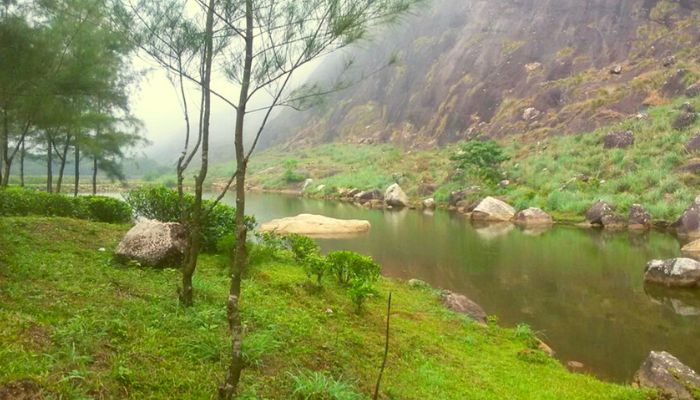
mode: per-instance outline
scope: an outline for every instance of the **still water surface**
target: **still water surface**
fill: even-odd
[[[649,259],[679,256],[679,243],[671,235],[655,232],[642,234],[614,233],[563,226],[559,226],[545,232],[527,232],[508,225],[475,227],[463,216],[443,211],[428,214],[418,211],[392,211],[368,210],[349,204],[270,194],[250,193],[248,197],[247,214],[255,215],[258,222],[305,213],[320,214],[337,218],[370,220],[372,227],[370,234],[344,239],[318,240],[324,251],[347,249],[371,255],[381,264],[385,275],[402,279],[419,278],[437,287],[466,294],[481,305],[488,314],[497,316],[504,327],[526,322],[543,337],[563,362],[574,360],[584,363],[590,372],[602,378],[622,382],[629,381],[650,350],[667,350],[695,369],[700,371],[700,291],[674,291],[643,285],[643,267]],[[233,205],[233,196],[226,200]]]

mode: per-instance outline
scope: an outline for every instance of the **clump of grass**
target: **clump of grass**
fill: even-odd
[[[336,379],[326,373],[315,371],[300,371],[295,374],[290,374],[294,387],[294,395],[296,399],[305,400],[358,400],[362,398],[352,385],[340,379]]]

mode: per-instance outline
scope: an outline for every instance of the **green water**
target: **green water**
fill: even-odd
[[[507,327],[527,322],[557,352],[556,356],[564,362],[574,360],[585,364],[587,371],[605,379],[623,382],[630,380],[650,350],[667,350],[695,369],[700,370],[700,292],[676,291],[647,287],[643,283],[643,268],[648,259],[679,256],[679,243],[671,235],[655,232],[643,234],[613,233],[563,226],[543,232],[526,232],[509,225],[474,227],[464,216],[438,211],[433,214],[407,210],[399,212],[368,210],[348,204],[269,194],[249,194],[247,209],[260,222],[301,213],[314,213],[339,218],[367,219],[373,225],[370,233],[348,239],[318,240],[324,250],[348,249],[371,255],[381,264],[385,275],[402,279],[419,278],[434,286],[466,294]]]

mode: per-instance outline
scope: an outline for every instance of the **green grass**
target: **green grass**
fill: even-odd
[[[444,204],[450,191],[475,185],[482,188],[477,197],[492,195],[502,197],[518,208],[539,207],[565,219],[579,219],[595,200],[604,199],[616,205],[620,213],[626,213],[633,203],[645,205],[656,219],[675,220],[697,195],[700,178],[697,174],[683,171],[681,167],[691,162],[700,162],[700,158],[688,153],[683,145],[700,129],[700,121],[681,131],[671,128],[679,105],[688,100],[700,109],[700,99],[681,98],[672,103],[651,108],[647,119],[632,118],[591,132],[573,136],[553,136],[543,140],[512,135],[499,141],[511,159],[502,165],[503,173],[512,183],[508,188],[499,188],[476,177],[468,177],[457,181],[452,178],[454,167],[448,158],[458,150],[458,144],[436,149],[405,151],[389,145],[328,144],[295,150],[270,149],[254,156],[251,168],[251,183],[263,189],[299,189],[301,185],[287,185],[281,181],[283,160],[291,158],[298,160],[298,167],[315,180],[314,186],[324,184],[328,188],[321,194],[328,195],[338,188],[385,189],[397,176],[402,187],[416,204],[431,195]],[[636,138],[635,145],[627,149],[604,150],[602,142],[604,134],[619,130],[633,130]],[[423,191],[428,186],[436,187],[435,193]],[[586,183],[580,176],[590,177]]]
[[[203,255],[195,279],[196,305],[188,310],[179,307],[175,291],[180,275],[175,269],[156,270],[122,266],[112,262],[111,252],[128,227],[57,218],[0,218],[0,386],[19,379],[32,378],[42,387],[47,398],[212,399],[226,367],[229,345],[225,320],[228,259],[218,255]],[[303,271],[286,257],[257,264],[243,281],[243,318],[246,331],[244,351],[248,365],[243,376],[241,399],[341,399],[370,398],[383,354],[385,300],[393,292],[391,347],[382,387],[383,399],[644,399],[646,394],[630,387],[601,382],[589,376],[569,373],[556,361],[533,348],[532,331],[524,325],[512,331],[492,324],[483,327],[445,310],[432,290],[417,288],[383,278],[378,285],[379,296],[368,301],[362,314],[357,314],[344,288],[336,286],[329,277],[320,291],[309,285]]]

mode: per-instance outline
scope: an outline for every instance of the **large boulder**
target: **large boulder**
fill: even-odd
[[[529,208],[518,212],[513,219],[513,222],[519,225],[524,225],[528,226],[535,225],[550,225],[554,222],[551,216],[542,210],[538,208]]]
[[[693,370],[682,363],[674,356],[664,351],[660,352],[652,351],[636,373],[634,377],[634,383],[641,387],[654,389],[660,392],[663,398],[671,399],[694,400],[700,391],[700,376]]]
[[[463,190],[458,190],[460,191],[454,191],[449,194],[448,201],[448,205],[451,207],[456,207],[458,203],[466,198],[467,194],[467,192]]]
[[[472,212],[471,219],[479,221],[511,221],[515,215],[515,209],[507,203],[492,197],[485,197],[476,207]]]
[[[629,228],[635,230],[640,230],[649,229],[652,223],[652,219],[651,215],[642,205],[638,204],[633,204],[630,209],[629,214]]]
[[[486,323],[487,319],[487,315],[483,309],[476,303],[464,295],[445,290],[442,294],[442,302],[445,307],[455,312],[466,315],[477,322]]]
[[[627,227],[627,222],[625,218],[618,214],[613,213],[604,215],[601,219],[602,226],[606,229],[616,230],[623,229]]]
[[[629,147],[633,145],[635,141],[635,137],[633,131],[621,131],[617,132],[612,132],[608,134],[604,137],[604,149],[621,148],[625,148]]]
[[[670,287],[694,287],[700,285],[700,262],[694,260],[689,258],[676,258],[665,260],[653,260],[647,263],[644,278],[645,282],[660,284]]]
[[[425,199],[422,201],[422,205],[424,209],[435,209],[436,207],[436,201],[432,198],[427,198],[429,199]]]
[[[606,202],[599,200],[591,206],[591,208],[587,211],[585,216],[587,222],[593,225],[603,225],[603,219],[606,215],[610,215],[614,213],[614,207]]]
[[[117,247],[115,254],[116,258],[126,261],[131,260],[136,261],[143,265],[158,267],[176,267],[181,265],[186,247],[186,233],[183,227],[177,223],[168,223],[142,218],[126,234]]]
[[[680,236],[695,237],[700,237],[700,196],[697,196],[692,203],[684,212],[680,218],[671,225],[671,228],[675,230]]]
[[[297,234],[313,236],[325,236],[342,235],[364,233],[370,230],[371,226],[369,221],[361,220],[344,220],[331,218],[319,215],[305,214],[301,214],[294,217],[290,217],[272,220],[260,226],[260,231],[265,232],[273,232],[281,234]]]
[[[408,206],[409,201],[408,197],[398,184],[394,183],[387,188],[384,197],[385,203],[389,206],[395,207],[399,207],[399,208]]]

